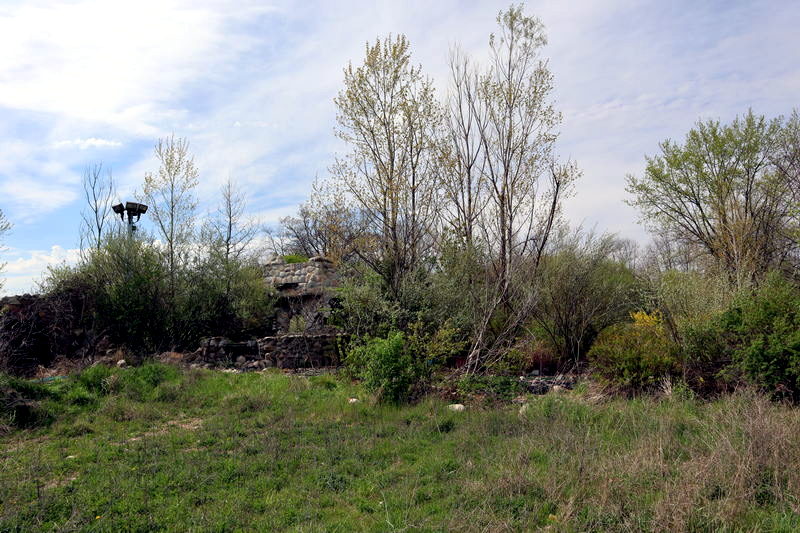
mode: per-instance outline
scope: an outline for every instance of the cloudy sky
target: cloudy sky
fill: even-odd
[[[75,259],[81,206],[80,176],[85,165],[101,162],[112,170],[124,200],[140,187],[144,173],[157,167],[152,154],[155,139],[172,133],[189,138],[202,177],[198,192],[204,209],[211,209],[220,183],[231,175],[249,192],[251,213],[270,223],[291,212],[304,199],[315,176],[323,176],[341,146],[334,136],[335,109],[332,100],[341,87],[343,66],[362,59],[365,42],[390,33],[405,33],[412,42],[414,58],[445,93],[448,50],[457,43],[480,60],[486,57],[488,35],[495,29],[495,16],[508,2],[439,0],[370,2],[364,1],[222,1],[0,0],[0,207],[15,226],[6,240],[5,293],[31,290],[47,265]],[[555,100],[564,117],[558,149],[562,157],[576,159],[584,175],[566,209],[570,220],[646,241],[635,212],[624,204],[624,175],[641,172],[645,154],[654,154],[661,139],[680,139],[699,117],[729,120],[749,109],[772,117],[800,108],[800,1],[696,1],[560,0],[527,2],[526,11],[543,19],[550,41],[545,51],[555,76]]]

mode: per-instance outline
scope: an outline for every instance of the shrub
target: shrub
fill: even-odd
[[[401,332],[392,332],[385,338],[374,338],[350,350],[346,358],[346,364],[362,379],[368,390],[377,393],[379,400],[396,403],[408,399],[412,387],[417,381],[420,375],[419,367],[407,345],[405,335]]]
[[[603,330],[590,350],[588,355],[593,372],[608,383],[630,390],[643,390],[657,383],[664,377],[677,373],[678,369],[677,347],[670,341],[666,333],[661,317],[658,313],[649,314],[644,312],[632,313],[633,323],[617,323]]]
[[[735,300],[734,304],[718,319],[723,332],[722,341],[730,345],[732,364],[749,383],[777,392],[788,392],[796,396],[800,389],[800,290],[794,285],[776,274],[769,275],[759,288]]]

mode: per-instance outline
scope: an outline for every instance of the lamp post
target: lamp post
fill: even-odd
[[[120,216],[123,221],[125,220],[125,213],[127,213],[129,234],[132,235],[137,230],[136,226],[142,214],[146,213],[148,206],[140,203],[132,202],[126,202],[124,205],[120,203],[112,206],[113,211]]]

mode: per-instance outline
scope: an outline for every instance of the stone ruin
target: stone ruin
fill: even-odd
[[[326,319],[335,300],[335,289],[338,285],[338,276],[333,263],[325,257],[313,257],[306,262],[288,263],[278,257],[264,265],[264,278],[277,292],[275,324],[275,335],[238,343],[217,337],[205,340],[199,350],[193,354],[193,363],[204,366],[232,366],[246,370],[257,370],[271,367],[297,369],[339,365],[341,360],[340,348],[343,338],[334,328],[326,325]]]
[[[243,370],[260,370],[274,367],[286,369],[311,368],[338,366],[341,360],[340,347],[343,338],[339,335],[328,333],[321,334],[290,334],[264,337],[260,339],[237,343],[221,337],[216,337],[205,340],[200,348],[188,362],[201,367],[233,367]]]
[[[278,334],[320,333],[330,329],[325,326],[325,320],[334,298],[334,290],[338,285],[338,276],[332,261],[323,257],[313,257],[306,262],[286,263],[282,258],[274,259],[263,267],[266,282],[274,287],[277,292],[276,313],[276,326]]]

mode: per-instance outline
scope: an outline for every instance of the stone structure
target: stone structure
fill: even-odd
[[[271,336],[252,341],[237,343],[221,337],[216,337],[206,340],[192,358],[191,362],[210,367],[234,367],[246,370],[257,370],[272,367],[289,369],[337,366],[341,361],[340,352],[341,336],[334,334],[312,334]]]
[[[265,280],[276,289],[278,297],[276,308],[276,328],[278,334],[316,333],[329,332],[325,325],[327,311],[335,297],[334,288],[339,285],[336,270],[331,261],[323,257],[313,257],[306,262],[294,263],[286,263],[282,258],[275,259],[264,266]]]

